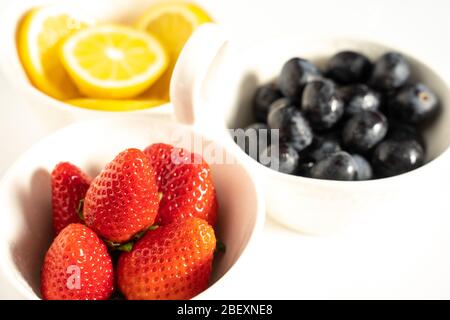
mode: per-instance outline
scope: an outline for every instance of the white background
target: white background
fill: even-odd
[[[385,223],[367,221],[363,232],[354,232],[330,238],[309,237],[294,233],[270,221],[266,225],[258,249],[252,261],[235,280],[236,287],[224,292],[223,298],[432,298],[450,298],[450,208],[447,189],[426,208],[408,208],[406,203],[403,214],[393,221],[388,218],[391,213],[380,213],[380,217],[386,217]],[[225,25],[234,36],[247,37],[293,33],[299,30],[327,34],[338,34],[379,40],[385,43],[398,44],[420,56],[426,56],[443,68],[439,71],[445,75],[450,75],[450,45],[448,41],[450,1],[446,0],[411,1],[397,0],[362,1],[358,0],[316,0],[312,1],[286,0],[206,0],[198,2],[203,3],[218,21]],[[22,152],[47,133],[28,112],[21,98],[12,92],[0,73],[0,176]],[[0,0],[0,10],[10,1]]]

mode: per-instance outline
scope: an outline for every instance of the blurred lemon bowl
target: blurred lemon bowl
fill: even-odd
[[[46,125],[57,128],[76,120],[100,116],[106,112],[127,112],[134,111],[152,113],[169,113],[173,110],[169,103],[169,85],[172,71],[179,53],[192,32],[200,24],[211,21],[210,16],[198,6],[190,2],[142,0],[99,0],[94,2],[86,0],[77,1],[76,8],[70,0],[37,0],[12,3],[2,14],[0,30],[4,36],[4,44],[0,50],[0,64],[8,81],[12,84],[20,95],[26,98],[32,112],[46,121]],[[150,76],[137,89],[131,90],[127,88],[117,95],[118,88],[101,91],[86,85],[86,81],[81,81],[73,71],[72,65],[63,59],[62,46],[79,32],[85,32],[91,28],[95,29],[106,24],[119,25],[134,29],[136,33],[145,33],[161,46],[165,54],[156,53],[151,60],[158,60],[158,66]],[[132,76],[137,65],[128,65]],[[105,69],[105,74],[117,72]],[[85,52],[87,61],[92,58]]]

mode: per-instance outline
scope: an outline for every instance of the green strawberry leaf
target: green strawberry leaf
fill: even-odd
[[[142,231],[137,233],[129,242],[124,243],[116,242],[105,239],[104,240],[105,243],[110,250],[115,251],[119,251],[130,252],[134,246],[135,242],[141,238],[149,231],[155,230],[160,226],[156,225],[153,225]]]
[[[83,221],[85,221],[83,210],[84,204],[84,199],[81,199],[79,202],[77,210],[77,214],[79,218]]]
[[[215,252],[214,250],[214,255],[215,257],[220,254],[225,254],[226,250],[226,246],[221,240],[217,240],[216,245]]]
[[[130,242],[126,243],[118,247],[117,246],[117,250],[127,252],[131,252],[134,245],[134,243],[133,242]]]
[[[146,229],[142,231],[137,233],[133,238],[134,241],[138,240],[144,236],[147,232],[147,231],[151,231],[155,230],[160,226],[156,225],[153,225],[151,226]]]
[[[110,250],[115,251],[119,251],[130,252],[132,249],[134,245],[134,242],[132,241],[126,243],[122,243],[110,241],[108,240],[104,240],[104,241]]]

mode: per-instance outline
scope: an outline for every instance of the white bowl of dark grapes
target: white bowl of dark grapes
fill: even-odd
[[[227,120],[228,127],[245,129],[247,140],[241,147],[250,157],[259,162],[258,169],[264,178],[268,211],[274,219],[296,230],[314,234],[327,233],[348,222],[356,215],[371,213],[387,208],[393,211],[406,203],[413,208],[416,201],[429,201],[432,196],[432,187],[419,191],[419,186],[435,184],[443,172],[441,158],[450,144],[449,91],[445,82],[427,63],[398,49],[374,43],[349,40],[299,39],[297,44],[280,40],[279,44],[255,46],[240,55],[240,65],[232,71],[240,76],[239,93]]]

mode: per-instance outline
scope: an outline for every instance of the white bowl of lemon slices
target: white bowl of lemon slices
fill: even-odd
[[[212,21],[208,13],[194,3],[181,1],[124,0],[80,0],[75,3],[68,0],[26,0],[13,3],[2,13],[0,31],[3,43],[0,47],[0,64],[3,73],[19,95],[27,99],[30,109],[49,126],[56,129],[76,120],[101,116],[135,112],[170,114],[169,89],[171,74],[179,53],[192,32],[201,24]]]

